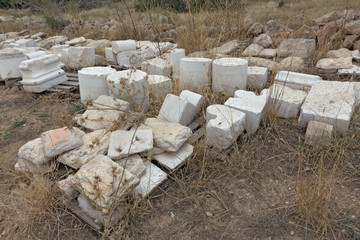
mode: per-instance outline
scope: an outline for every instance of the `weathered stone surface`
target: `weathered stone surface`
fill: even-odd
[[[113,64],[117,64],[117,57],[115,53],[113,52],[111,47],[106,47],[105,50],[105,55],[106,61]]]
[[[248,67],[247,82],[247,86],[248,88],[263,89],[267,81],[268,73],[268,72],[267,68],[261,67]]]
[[[85,46],[92,47],[96,50],[95,51],[99,50],[103,50],[107,47],[111,47],[111,41],[110,41],[106,39],[101,39],[97,40],[87,39],[86,44],[85,42]]]
[[[291,89],[298,90],[309,91],[312,86],[314,83],[319,81],[323,81],[321,77],[316,75],[304,74],[295,72],[285,71],[280,71],[280,73],[279,71],[275,77],[274,82],[274,83],[288,87],[293,88]]]
[[[188,57],[180,59],[180,77],[179,82],[180,88],[189,90],[201,93],[205,90],[204,86],[207,86],[211,81],[212,59],[206,58],[190,58]]]
[[[230,98],[226,101],[224,105],[232,108],[242,112],[246,114],[246,119],[245,128],[247,132],[252,133],[256,132],[260,125],[265,107],[266,103],[266,95],[262,95],[256,96],[254,92],[241,90],[239,90],[234,93],[235,98]]]
[[[119,200],[124,197],[134,188],[139,184],[139,179],[128,171],[123,169],[120,165],[114,162],[109,158],[103,155],[99,155],[81,167],[71,180],[74,188],[78,190],[88,201],[104,213],[108,213],[111,208],[117,208],[116,204],[119,204]]]
[[[294,118],[298,115],[300,108],[304,101],[307,95],[306,92],[299,90],[294,90],[288,87],[281,85],[275,84],[270,87],[269,94],[268,103],[273,106],[277,114],[281,118]]]
[[[303,71],[305,68],[305,64],[303,59],[299,57],[287,57],[279,62],[279,69],[282,70],[299,72]]]
[[[37,41],[37,46],[39,46],[43,48],[49,49],[54,45],[60,45],[66,43],[64,42],[68,40],[69,39],[65,36],[53,36],[46,39],[42,40],[38,42]]]
[[[269,58],[271,59],[277,56],[277,49],[264,49],[259,53],[259,57],[265,58]]]
[[[332,38],[335,34],[337,30],[337,25],[335,21],[334,21],[326,24],[325,27],[324,27],[318,31],[318,43],[320,47],[324,46],[326,43],[331,42]]]
[[[163,166],[170,170],[175,170],[183,165],[191,155],[193,152],[193,146],[187,143],[186,143],[176,152],[166,152],[159,154],[153,156],[154,159]]]
[[[126,51],[136,50],[136,41],[134,40],[122,40],[120,41],[113,41],[112,44],[112,49],[115,54]]]
[[[95,65],[95,52],[94,48],[90,47],[70,47],[62,50],[61,55],[61,60],[65,65],[67,67],[71,69],[80,69],[86,67],[91,67]]]
[[[80,44],[82,44],[86,42],[86,39],[83,37],[77,37],[79,38],[75,38],[69,41],[67,41],[64,43],[70,46],[74,46]]]
[[[67,199],[71,201],[79,196],[79,192],[75,190],[72,186],[71,180],[72,180],[74,176],[73,175],[69,175],[67,178],[56,182],[56,185],[63,194],[63,196]]]
[[[303,26],[298,29],[298,30],[293,33],[293,37],[295,38],[312,39],[316,39],[316,35],[317,35],[315,31],[310,27],[305,24]]]
[[[221,45],[220,47],[217,47],[211,50],[213,53],[224,54],[229,54],[233,52],[240,47],[240,41],[236,40],[231,40],[233,41],[230,41]]]
[[[77,198],[79,206],[84,213],[85,213],[97,223],[101,223],[103,226],[110,227],[117,223],[125,214],[127,208],[126,208],[125,204],[119,206],[115,209],[109,213],[105,213],[101,211],[98,209],[93,205],[81,194]]]
[[[257,44],[252,44],[246,48],[243,52],[242,55],[245,56],[259,56],[260,52],[264,49],[263,47]]]
[[[316,65],[316,68],[320,69],[331,70],[336,69],[334,70],[341,69],[348,69],[352,68],[352,57],[348,57],[346,58],[326,58],[320,59]]]
[[[359,50],[360,48],[360,40],[359,40],[355,42],[353,46],[354,51],[355,50]]]
[[[79,129],[75,127],[69,129],[65,127],[61,128],[47,131],[41,134],[41,140],[44,147],[46,157],[54,157],[66,151],[79,147],[83,144],[82,137],[85,133]]]
[[[360,36],[356,35],[347,35],[343,41],[342,45],[344,48],[351,49],[353,48],[353,46],[355,43],[360,37]]]
[[[323,25],[329,22],[334,21],[335,21],[340,17],[336,11],[329,13],[322,16],[314,20],[315,23],[319,25]]]
[[[136,110],[141,110],[148,111],[150,107],[148,87],[147,77],[147,73],[139,70],[128,69],[130,70],[119,71],[109,75],[107,79],[110,97],[111,96],[130,102]]]
[[[47,157],[45,154],[44,147],[42,143],[41,138],[37,138],[33,140],[28,142],[19,149],[18,154],[19,157],[27,160],[37,165],[45,163],[51,160],[51,158]]]
[[[185,49],[175,49],[171,51],[171,58],[172,72],[172,76],[174,79],[178,79],[180,75],[180,59],[184,57],[185,57]]]
[[[263,34],[259,35],[259,36],[255,38],[254,43],[259,45],[263,47],[264,48],[269,48],[273,43],[273,42],[270,36],[266,34]]]
[[[142,159],[139,154],[135,154],[133,155],[116,161],[117,165],[118,164],[123,168],[127,170],[131,173],[139,178],[141,178],[144,174],[146,170],[146,167]]]
[[[353,21],[346,24],[345,27],[345,28],[348,33],[349,34],[356,35],[360,35],[360,20],[356,20],[358,21]]]
[[[65,153],[58,157],[57,161],[73,168],[77,169],[85,164],[98,155],[103,155],[107,152],[109,145],[110,132],[108,132],[104,129],[100,129],[82,136],[83,145],[82,146]]]
[[[11,48],[6,48],[1,50],[0,51],[0,66],[1,64],[0,73],[0,79],[6,79],[17,78],[21,77],[21,73],[19,67],[19,66],[23,61],[27,60],[27,58],[20,50]]]
[[[343,58],[352,57],[352,51],[348,50],[350,49],[344,48],[340,48],[342,49],[335,50],[331,50],[326,54],[326,58]]]
[[[202,95],[192,92],[188,90],[184,90],[180,93],[179,97],[184,98],[189,102],[191,109],[190,114],[189,112],[189,117],[193,119],[190,120],[190,124],[193,121],[196,116],[200,111],[204,100],[204,98]]]
[[[206,111],[206,144],[220,149],[225,149],[231,146],[236,140],[244,130],[246,120],[245,115],[243,112],[233,109],[227,106],[221,105],[210,105]]]
[[[181,125],[176,123],[165,122],[155,118],[149,118],[145,120],[145,125],[152,128],[155,146],[169,152],[175,152],[179,150],[181,146],[185,143],[192,133],[190,128]]]
[[[355,108],[356,98],[353,84],[349,82],[325,81],[314,83],[301,108],[300,116],[298,122],[300,127],[306,127],[309,121],[313,120],[326,123],[333,125],[335,129],[341,133],[345,133],[348,129]]]
[[[166,60],[159,57],[158,57],[156,58],[155,58],[142,62],[141,66],[141,70],[145,72],[150,75],[163,75],[161,76],[171,77],[172,73],[172,67],[169,61]]]
[[[333,125],[315,121],[310,121],[308,124],[307,129],[305,135],[305,143],[309,144],[310,145],[323,145],[327,143],[328,143],[331,138],[333,130]]]
[[[131,111],[131,106],[128,102],[108,96],[103,96],[98,97],[88,108],[82,115],[81,117],[77,119],[77,124],[91,130],[106,129],[110,129],[114,126],[118,124],[118,123],[127,113]]]
[[[144,174],[140,179],[140,182],[138,186],[133,190],[132,195],[135,196],[139,196],[143,198],[144,198],[150,195],[161,183],[167,179],[167,174],[164,172],[159,168],[150,162],[146,161],[144,163],[146,167],[146,170]]]
[[[294,39],[290,39],[292,38],[283,40],[278,48],[278,56],[281,57],[286,57],[291,56],[296,57],[300,57],[304,59],[309,58],[315,49],[315,40],[313,39],[300,39],[302,38]]]
[[[340,69],[338,70],[338,74],[344,74],[351,75],[355,74],[356,75],[360,75],[360,66],[354,65],[353,64],[352,68],[348,69]]]
[[[164,76],[158,75],[148,75],[147,82],[148,80],[149,95],[150,99],[158,101],[163,101],[166,96],[171,92],[172,88],[172,82],[170,78]]]
[[[17,40],[15,43],[17,47],[35,47],[35,43],[33,39],[19,39],[21,40]]]
[[[191,123],[192,119],[196,116],[192,115],[193,113],[193,108],[190,103],[186,99],[172,94],[168,94],[165,99],[160,110],[158,117],[161,120],[167,121],[169,122],[178,123],[185,126]]]
[[[274,71],[272,70],[278,69],[278,63],[275,61],[267,59],[255,57],[246,57],[242,58],[248,61],[248,65],[251,66],[265,67],[270,71]]]
[[[108,154],[109,157],[114,160],[116,159],[120,159],[133,154],[145,152],[151,150],[153,147],[153,135],[152,130],[143,130],[139,129],[137,130],[126,131],[124,130],[118,130],[111,133]]]
[[[27,160],[22,158],[18,158],[16,159],[15,170],[22,172],[30,172],[34,174],[43,174],[51,172],[55,170],[55,164],[50,164],[52,163],[48,162],[41,164],[35,164],[30,161]]]
[[[264,29],[264,26],[260,23],[257,22],[253,23],[249,29],[248,28],[247,34],[252,36],[256,36],[262,33],[263,33]]]

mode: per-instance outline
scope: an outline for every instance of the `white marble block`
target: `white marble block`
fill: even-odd
[[[108,75],[116,72],[116,70],[110,67],[87,67],[89,68],[84,68],[78,71],[78,75],[80,90],[80,96],[82,101],[89,100],[96,100],[99,96],[104,95],[109,95],[109,91],[107,83],[107,79]]]
[[[173,49],[171,52],[171,57],[172,73],[172,77],[175,79],[179,79],[180,75],[180,59],[185,57],[185,49]]]
[[[115,64],[116,66],[117,62],[117,58],[115,53],[113,52],[111,47],[106,47],[105,50],[105,55],[107,62],[111,63],[109,64]]]
[[[199,112],[200,112],[204,99],[204,98],[202,95],[192,92],[188,90],[184,90],[180,93],[179,97],[184,98],[190,103],[192,109],[190,114],[189,115],[191,118],[191,123]]]
[[[120,52],[128,51],[132,50],[136,50],[136,41],[134,40],[121,40],[119,41],[113,41],[112,44],[112,51],[116,54]]]
[[[336,130],[343,134],[348,130],[352,116],[355,110],[356,100],[354,85],[350,82],[326,81],[314,83],[301,108],[300,116],[298,122],[300,126],[305,128],[309,121],[317,121],[333,125]]]
[[[245,113],[246,115],[246,124],[245,128],[248,133],[254,133],[259,128],[262,118],[263,114],[266,104],[266,94],[259,95],[257,96],[254,92],[241,90],[235,91],[235,98],[230,98],[223,104],[232,108]]]
[[[95,49],[92,47],[70,47],[62,50],[61,55],[61,60],[65,65],[67,68],[74,69],[79,69],[87,67],[91,67],[95,65]]]
[[[163,103],[159,113],[158,118],[165,121],[176,123],[178,123],[184,126],[190,124],[194,116],[192,116],[193,111],[193,107],[186,99],[172,94],[168,94],[165,99]]]
[[[18,47],[35,47],[35,43],[33,39],[22,39],[18,40],[14,43],[17,44]]]
[[[14,49],[10,48],[6,48],[2,50],[0,50],[0,79],[6,79],[17,78],[21,77],[21,73],[19,67],[19,66],[23,61],[27,60],[27,57],[19,50]]]
[[[186,143],[176,152],[166,152],[159,154],[153,156],[154,159],[163,166],[172,171],[175,170],[183,165],[191,155],[193,152],[193,146],[190,144]]]
[[[158,75],[148,75],[147,82],[148,80],[149,95],[151,99],[159,101],[163,101],[167,94],[171,92],[172,88],[172,82],[170,78],[164,76]]]
[[[268,72],[267,68],[263,67],[248,67],[247,78],[247,87],[249,88],[262,89],[265,87],[267,80],[268,76]]]
[[[210,105],[206,111],[206,144],[220,149],[225,149],[231,146],[236,140],[244,130],[246,118],[244,113],[235,109],[222,105]]]
[[[304,101],[307,95],[308,94],[304,91],[299,90],[295,90],[285,86],[277,84],[274,84],[274,85],[270,87],[269,93],[270,97],[268,100],[270,104],[274,104],[275,108],[275,110],[280,118],[294,118],[298,115],[300,108]]]
[[[155,58],[142,62],[141,66],[141,70],[145,72],[150,75],[160,75],[168,77],[171,77],[172,69],[171,64],[166,60],[159,57]]]
[[[319,76],[287,71],[279,71],[275,77],[274,82],[275,83],[284,85],[293,89],[298,90],[308,91],[315,82],[322,81],[322,78]]]
[[[187,58],[189,57],[180,59],[180,77],[179,82],[180,88],[202,93],[205,91],[207,86],[210,86],[211,78],[212,60],[207,58]]]
[[[108,87],[110,96],[121,99],[127,101],[132,104],[136,108],[141,108],[145,111],[149,111],[150,105],[148,87],[147,75],[144,71],[130,69],[128,70],[121,71],[114,73],[110,74],[107,78]]]
[[[222,59],[217,59],[213,61],[212,88],[213,92],[221,93],[227,96],[232,96],[236,90],[245,89],[247,84],[247,79],[248,63],[246,60],[238,58],[220,58]]]

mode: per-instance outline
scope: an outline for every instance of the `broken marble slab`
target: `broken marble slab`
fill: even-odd
[[[145,164],[146,168],[145,174],[140,178],[140,182],[134,190],[133,189],[132,195],[135,196],[139,196],[143,198],[145,198],[149,196],[159,185],[167,179],[167,174],[155,165],[148,161],[147,161],[143,164]]]
[[[60,155],[57,159],[57,161],[73,168],[77,169],[79,168],[98,155],[103,155],[107,153],[109,145],[110,133],[104,129],[100,129],[82,136],[83,145],[70,151],[64,153]]]
[[[102,95],[97,98],[87,109],[80,117],[76,119],[78,125],[82,126],[90,130],[106,129],[109,130],[114,126],[118,125],[123,116],[127,115],[132,109],[130,103],[113,97],[109,96]]]
[[[300,73],[288,71],[281,71],[276,74],[274,81],[275,84],[283,85],[287,87],[289,87],[295,90],[298,90],[309,91],[312,85],[315,83],[323,80],[320,76]]]
[[[111,133],[108,153],[108,157],[114,160],[120,159],[131,155],[148,151],[153,148],[153,133],[151,129],[142,130],[141,128],[136,130],[127,131],[123,130],[118,130]]]
[[[28,142],[20,148],[18,152],[18,156],[23,159],[25,159],[37,165],[42,164],[49,162],[51,158],[46,156],[45,153],[43,144],[40,137],[35,139]]]
[[[170,78],[164,76],[158,75],[148,75],[147,79],[148,83],[149,95],[150,99],[157,101],[163,101],[166,96],[171,92],[172,86],[172,82]]]
[[[164,100],[158,115],[158,119],[170,122],[177,123],[178,123],[185,126],[191,123],[191,122],[195,116],[194,113],[194,106],[188,102],[189,101],[185,98],[180,97],[172,94],[168,94]]]
[[[103,155],[98,155],[80,168],[71,181],[74,188],[80,192],[84,197],[100,211],[103,213],[107,213],[118,206],[120,204],[120,200],[129,194],[139,183],[139,178],[130,173],[129,171],[124,169],[118,164],[111,160],[110,158]]]
[[[141,70],[145,72],[150,75],[161,75],[167,77],[171,77],[172,73],[172,67],[170,62],[166,60],[159,57],[158,57],[156,58],[155,58],[142,62],[141,66]]]
[[[159,154],[153,156],[154,159],[163,166],[172,171],[173,171],[185,164],[185,163],[192,154],[193,152],[193,146],[190,144],[186,143],[176,152],[166,152]]]
[[[264,88],[267,81],[268,73],[268,72],[267,68],[261,67],[248,67],[247,78],[247,87],[249,88],[262,89]]]
[[[146,171],[146,167],[142,159],[139,154],[135,154],[128,157],[123,158],[115,161],[117,163],[122,167],[127,170],[131,173],[139,178],[144,175],[145,171]]]
[[[154,142],[154,146],[169,152],[175,152],[179,150],[181,146],[185,143],[192,133],[190,128],[181,125],[177,123],[166,122],[159,119],[153,118],[149,118],[145,120],[145,125],[151,128],[153,132]]]
[[[61,128],[47,131],[41,134],[41,140],[44,147],[46,157],[54,157],[62,153],[75,148],[79,147],[83,144],[82,137],[85,133],[79,129],[75,127],[71,128],[63,127],[65,128]]]
[[[354,84],[350,82],[326,81],[316,82],[312,87],[301,108],[300,116],[298,122],[300,127],[305,128],[310,121],[317,121],[333,125],[335,130],[343,134],[348,130],[352,116],[355,110],[356,98]]]

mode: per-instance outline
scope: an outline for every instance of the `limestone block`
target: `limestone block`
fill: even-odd
[[[315,121],[310,121],[308,124],[307,129],[305,135],[305,143],[309,144],[310,145],[323,145],[327,143],[328,143],[331,138],[333,130],[333,125]]]
[[[22,39],[18,40],[14,43],[18,45],[18,47],[35,47],[35,43],[33,39]]]
[[[325,81],[321,82],[316,82],[312,87],[301,108],[300,116],[298,122],[300,127],[306,127],[308,123],[313,120],[333,125],[335,129],[341,133],[344,133],[348,130],[352,116],[354,112],[356,100],[354,85],[349,82]]]
[[[132,110],[130,103],[122,100],[113,98],[114,97],[106,96],[102,95],[97,98],[88,109],[84,112],[80,118],[77,118],[77,124],[91,130],[106,129],[110,129],[120,121],[122,117],[126,115],[127,113]]]
[[[112,63],[110,64],[115,64],[116,66],[117,62],[117,58],[115,53],[113,52],[111,47],[106,47],[105,50],[105,55],[107,62]]]
[[[348,50],[350,49],[344,48],[343,48],[336,50],[332,50],[328,51],[327,55],[326,53],[326,58],[343,58],[352,57],[352,51]]]
[[[348,23],[346,23],[345,28],[347,32],[348,33],[354,35],[360,35],[360,20],[356,20],[358,21],[352,21]]]
[[[206,144],[220,149],[220,150],[225,149],[231,146],[236,140],[244,130],[245,124],[245,114],[239,111],[223,105],[210,105],[206,111]]]
[[[191,112],[189,115],[190,118],[192,118],[190,122],[191,123],[199,112],[201,110],[204,99],[204,98],[202,95],[192,92],[188,90],[184,90],[180,93],[179,97],[182,98],[184,98],[189,102],[192,109],[191,108]]]
[[[191,114],[194,114],[194,108],[186,99],[172,94],[168,94],[165,99],[159,112],[158,117],[160,119],[169,122],[178,123],[185,126],[191,123],[192,120],[195,116]]]
[[[360,66],[354,65],[353,64],[352,68],[346,69],[340,69],[338,70],[338,74],[341,74],[354,75],[352,74],[356,75],[360,75]]]
[[[39,77],[52,72],[61,70],[59,66],[60,62],[60,58],[58,55],[54,54],[48,54],[36,58],[27,60],[22,62],[19,66],[19,68],[21,71],[22,76],[26,81],[33,80],[37,79]]]
[[[241,90],[239,90],[234,93],[235,98],[230,98],[226,101],[224,105],[242,112],[246,114],[246,119],[245,128],[248,133],[254,133],[259,128],[262,118],[266,103],[266,95],[262,95],[256,96],[254,92]]]
[[[146,166],[146,170],[144,174],[140,179],[140,182],[138,186],[133,190],[132,195],[135,196],[139,196],[143,198],[145,198],[149,196],[161,183],[167,179],[167,174],[164,172],[159,168],[150,162],[148,161],[144,162],[145,166]]]
[[[175,79],[179,79],[180,75],[180,59],[185,57],[185,50],[183,49],[173,49],[171,52],[171,57],[172,73],[172,77]]]
[[[298,90],[309,91],[313,84],[320,81],[323,81],[321,77],[316,75],[305,74],[301,73],[286,71],[279,71],[275,77],[274,82],[274,83],[286,86],[291,88],[295,90]]]
[[[238,58],[222,58],[214,60],[213,65],[213,79],[212,88],[213,92],[221,93],[227,96],[231,96],[236,90],[241,89],[246,89],[247,80],[248,62],[245,60]]]
[[[259,45],[263,47],[264,48],[269,48],[273,43],[273,42],[270,36],[266,34],[263,34],[259,35],[259,36],[255,38],[254,43]]]
[[[148,75],[147,82],[148,80],[149,96],[152,100],[161,101],[163,101],[167,94],[171,92],[172,88],[172,82],[170,78],[164,76],[158,75]]]
[[[139,178],[144,175],[145,171],[146,171],[146,167],[142,159],[139,154],[135,154],[128,157],[126,157],[116,161],[121,167],[127,170],[131,173]]]
[[[33,52],[25,54],[28,59],[31,59],[38,58],[38,57],[46,55],[45,51],[35,51],[37,52]]]
[[[275,61],[268,59],[261,58],[257,57],[245,57],[241,59],[243,59],[248,61],[248,66],[252,66],[265,67],[270,71],[274,71],[274,70],[278,69],[278,63]]]
[[[280,70],[292,71],[299,72],[304,71],[305,67],[305,63],[303,59],[299,57],[287,57],[279,62],[279,66],[278,64]]]
[[[123,40],[119,41],[113,41],[112,44],[112,49],[115,54],[119,53],[120,52],[128,51],[132,50],[136,50],[136,41],[134,40]]]
[[[303,91],[299,90],[294,90],[288,87],[286,87],[282,85],[274,84],[274,85],[270,87],[269,93],[270,96],[268,100],[271,105],[275,104],[275,110],[280,118],[294,118],[298,115],[300,108],[304,101],[307,95],[307,93]]]
[[[153,147],[153,135],[152,130],[141,130],[136,130],[128,131],[122,130],[118,130],[111,133],[108,153],[108,157],[112,159],[120,159],[133,154],[145,152],[151,150]]]
[[[277,56],[277,49],[264,49],[259,53],[259,57],[264,58],[268,58],[272,59]]]
[[[6,79],[17,78],[21,77],[21,73],[19,67],[19,66],[23,61],[27,60],[27,57],[20,51],[16,49],[8,48],[4,48],[6,49],[0,50],[0,78],[2,79]]]
[[[91,67],[95,65],[95,52],[94,48],[90,47],[70,47],[62,50],[61,55],[62,55],[61,60],[65,65],[67,68],[74,69],[79,69],[87,67]]]
[[[7,38],[6,34],[0,34],[0,42],[7,40]]]
[[[150,75],[160,75],[168,77],[171,77],[172,73],[172,68],[170,62],[167,61],[159,57],[158,57],[156,58],[155,58],[142,62],[141,66],[141,70],[145,72]]]
[[[103,226],[110,227],[117,223],[126,213],[127,208],[126,208],[125,204],[122,204],[115,209],[110,213],[104,213],[98,209],[93,205],[81,194],[77,198],[79,206],[83,212],[89,216],[91,218],[97,223],[101,223]]]
[[[176,123],[165,122],[161,120],[154,118],[149,118],[145,120],[145,125],[151,128],[153,132],[154,146],[170,152],[175,152],[179,150],[181,146],[185,143],[192,133],[190,128],[181,125]]]
[[[186,89],[197,92],[203,92],[206,88],[211,82],[211,76],[212,60],[207,58],[181,58],[180,61],[180,75],[179,84],[182,89]]]
[[[260,53],[264,48],[261,46],[257,44],[252,44],[246,48],[243,52],[242,55],[245,56],[255,56],[255,57],[260,55]]]
[[[34,174],[43,174],[47,173],[52,172],[55,170],[55,165],[48,162],[41,164],[35,164],[32,162],[22,158],[18,158],[17,157],[15,167],[14,165],[15,170],[22,172],[30,172]]]
[[[321,69],[329,70],[348,69],[352,67],[352,57],[348,57],[344,58],[326,58],[320,59],[316,65],[316,68]]]
[[[107,79],[108,75],[116,72],[116,70],[110,67],[87,67],[89,68],[84,68],[78,71],[78,75],[81,100],[93,100],[97,99],[100,95],[108,95],[109,91],[107,83]]]
[[[68,48],[71,46],[64,44],[66,45],[56,45],[52,46],[50,50],[53,52],[57,53],[61,53],[62,51],[63,50]]]
[[[304,59],[309,58],[314,51],[316,46],[315,40],[313,39],[305,39],[299,38],[295,39],[289,38],[291,39],[285,39],[283,40],[278,48],[278,56],[281,57],[290,57],[288,56],[296,57],[300,57]]]
[[[69,200],[71,201],[79,196],[79,192],[75,190],[72,186],[71,180],[72,180],[74,176],[73,175],[69,175],[67,178],[56,182],[56,185],[61,192],[62,192],[64,197]]]
[[[220,54],[225,54],[227,55],[233,52],[237,49],[241,47],[241,42],[237,40],[233,40],[223,44],[219,47],[214,48],[211,52],[213,53]]]
[[[106,156],[99,155],[81,167],[71,180],[74,188],[78,190],[84,197],[100,211],[107,214],[112,208],[116,208],[120,201],[119,200],[124,197],[139,184],[139,179],[128,171],[123,169],[120,165],[116,163]]]
[[[129,69],[129,70],[120,71],[109,75],[107,78],[108,87],[110,96],[116,97],[129,102],[136,108],[141,109],[141,107],[144,111],[148,111],[150,107],[148,87],[147,76],[145,72],[138,70]]]
[[[263,89],[267,81],[268,73],[268,72],[267,68],[261,67],[248,67],[247,78],[247,86],[248,88]]]
[[[28,142],[20,148],[18,152],[18,156],[23,159],[27,160],[37,165],[46,163],[50,161],[52,159],[45,155],[44,147],[42,143],[41,138],[37,138]]]
[[[193,146],[187,143],[186,143],[176,152],[166,152],[159,154],[153,156],[154,159],[163,166],[172,171],[175,170],[180,167],[186,162],[193,152]]]
[[[57,158],[57,161],[73,168],[77,169],[85,164],[98,155],[105,155],[109,147],[110,132],[108,132],[104,129],[100,129],[82,136],[83,145],[70,151],[64,153]]]
[[[65,42],[66,45],[73,46],[85,43],[86,42],[86,38],[82,37],[77,37],[79,38],[75,38],[71,40]]]

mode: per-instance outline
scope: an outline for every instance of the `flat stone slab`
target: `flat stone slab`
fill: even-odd
[[[275,84],[271,86],[269,92],[270,97],[267,102],[276,108],[274,109],[277,113],[278,117],[283,118],[294,118],[298,115],[300,108],[304,101],[307,95],[307,93],[303,91],[299,90],[294,90],[288,87],[281,85]]]
[[[330,70],[347,69],[352,68],[352,57],[343,57],[339,58],[324,58],[319,60],[316,65],[316,68],[326,70]]]
[[[193,152],[193,146],[190,144],[186,143],[176,152],[166,152],[156,155],[153,156],[155,160],[161,164],[163,166],[172,171],[175,170],[183,165],[192,154]]]
[[[256,132],[260,125],[265,107],[266,103],[266,95],[262,95],[256,96],[255,92],[241,90],[235,91],[235,98],[230,98],[226,101],[224,105],[232,108],[242,112],[246,114],[246,121],[245,128],[247,132],[252,133]]]
[[[116,163],[117,163],[122,167],[127,170],[131,173],[139,178],[144,175],[145,171],[146,171],[146,167],[142,159],[139,154],[135,154],[133,155],[116,161]]]
[[[115,160],[116,159],[120,159],[134,154],[139,153],[145,152],[151,150],[153,147],[153,134],[151,129],[143,130],[139,129],[137,130],[128,131],[122,130],[118,130],[111,133],[109,146],[108,155],[111,159]]]
[[[145,164],[146,168],[145,174],[140,178],[140,182],[138,186],[132,191],[132,195],[135,196],[139,196],[143,198],[145,198],[149,196],[159,185],[167,179],[167,174],[159,168],[147,160],[144,164]]]
[[[344,133],[348,130],[352,116],[354,112],[356,101],[354,86],[352,83],[348,82],[326,81],[318,82],[313,85],[301,108],[300,116],[298,122],[300,126],[305,128],[309,122],[313,120],[333,125],[335,129],[341,133]]]
[[[288,71],[279,71],[275,77],[274,82],[276,84],[283,85],[287,87],[289,87],[295,90],[298,90],[309,91],[313,84],[320,81],[324,81],[323,80],[320,76],[300,73]]]
[[[224,105],[211,105],[207,107],[206,114],[206,144],[217,148],[222,150],[227,148],[231,146],[236,140],[244,130],[246,118],[244,113],[240,111],[236,110]]]

